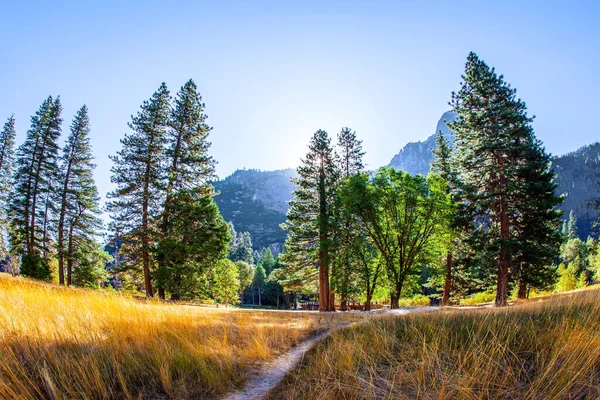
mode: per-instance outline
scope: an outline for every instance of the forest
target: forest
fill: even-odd
[[[393,309],[408,305],[493,303],[502,308],[511,300],[586,287],[600,281],[600,246],[593,233],[585,242],[578,237],[576,214],[564,215],[557,208],[565,199],[555,194],[556,183],[550,156],[535,135],[526,105],[507,81],[473,52],[468,55],[460,88],[448,100],[458,119],[447,124],[456,136],[453,147],[438,133],[431,174],[421,176],[389,168],[366,170],[362,142],[356,132],[344,126],[335,137],[317,129],[308,142],[308,151],[299,164],[286,221],[280,226],[287,236],[280,255],[266,247],[261,251],[252,250],[252,237],[224,220],[214,199],[219,193],[214,188],[216,160],[210,155],[210,132],[202,96],[193,80],[188,81],[173,96],[164,82],[132,117],[118,150],[111,158],[113,191],[107,194],[108,202],[102,205],[94,179],[94,154],[90,144],[93,123],[84,104],[73,117],[62,145],[63,121],[61,98],[49,96],[32,116],[24,142],[17,146],[14,116],[7,119],[0,134],[0,266],[3,271],[43,281],[173,301],[284,309],[318,303],[319,311],[380,308],[384,303]],[[104,224],[103,211],[111,220]]]

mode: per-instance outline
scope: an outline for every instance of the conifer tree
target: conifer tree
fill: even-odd
[[[532,119],[527,115],[525,103],[516,97],[516,91],[500,76],[474,53],[469,53],[460,90],[452,95],[451,105],[458,116],[457,120],[448,126],[456,133],[455,144],[458,150],[457,159],[463,185],[461,201],[472,206],[472,216],[483,234],[485,252],[494,250],[497,254],[496,283],[496,306],[506,306],[509,288],[511,262],[515,261],[519,251],[517,223],[520,213],[526,211],[518,209],[517,204],[520,196],[527,192],[526,186],[536,184],[539,174],[529,175],[526,180],[520,175],[522,166],[527,164],[527,157],[531,155],[530,151],[535,145],[535,137],[531,125]]]
[[[171,204],[174,193],[180,190],[191,190],[198,195],[207,196],[214,194],[214,190],[208,182],[214,179],[215,162],[208,154],[210,143],[207,139],[211,128],[205,123],[206,117],[204,110],[205,106],[194,82],[191,78],[178,92],[174,102],[174,106],[170,112],[169,129],[165,139],[166,143],[165,157],[167,172],[167,183],[161,223],[161,231],[163,236],[168,234],[170,227]],[[158,287],[159,296],[164,299],[164,291],[162,287]],[[159,269],[164,267],[159,260]]]
[[[258,295],[258,305],[262,307],[262,295],[264,288],[266,280],[266,276],[265,269],[259,264],[256,268],[254,272],[254,276],[252,282],[253,287],[257,291]]]
[[[0,260],[4,259],[8,254],[8,237],[9,229],[8,224],[9,218],[8,209],[11,190],[12,176],[14,166],[15,148],[14,150],[16,133],[15,128],[15,121],[14,116],[10,116],[0,132]]]
[[[275,260],[272,253],[271,249],[268,246],[263,252],[262,257],[260,262],[264,269],[265,269],[265,273],[267,277],[269,276],[272,271],[274,266],[275,266]]]
[[[342,312],[347,310],[348,297],[352,291],[353,269],[357,264],[352,262],[352,253],[362,250],[358,248],[351,248],[355,246],[365,247],[357,239],[360,235],[360,229],[357,224],[356,218],[344,210],[340,202],[337,198],[333,225],[334,229],[333,235],[334,237],[332,249],[336,256],[332,261],[333,270],[332,275],[336,288],[339,293]],[[362,159],[364,155],[362,148],[362,141],[357,139],[356,132],[345,126],[338,134],[337,141],[338,161],[341,180],[363,171],[364,165]]]
[[[111,229],[124,240],[121,249],[122,263],[127,267],[143,270],[145,292],[148,297],[153,297],[153,289],[151,271],[153,264],[151,256],[157,237],[157,223],[164,200],[165,177],[164,168],[164,148],[168,133],[170,98],[169,92],[164,82],[150,99],[142,104],[141,109],[129,124],[130,131],[121,142],[123,148],[110,158],[113,162],[111,181],[117,185],[117,189],[108,194],[110,201],[107,206],[112,218]]]
[[[327,132],[319,129],[310,140],[308,153],[297,170],[299,177],[292,180],[296,187],[287,216],[287,222],[281,226],[288,231],[288,235],[282,261],[286,265],[288,275],[294,275],[306,282],[315,279],[315,264],[318,269],[319,295],[319,311],[330,311],[334,309],[334,304],[330,301],[329,280],[330,254],[332,217],[335,189],[338,179],[338,174],[334,152]]]
[[[25,142],[20,146],[17,152],[17,168],[14,175],[14,191],[10,206],[10,212],[14,229],[11,241],[16,251],[28,256],[22,259],[22,266],[25,271],[34,270],[39,266],[43,269],[47,268],[47,259],[41,260],[42,254],[47,258],[50,245],[51,235],[49,231],[52,227],[49,222],[54,211],[53,194],[57,176],[58,140],[60,135],[61,115],[62,109],[59,98],[48,97],[31,119],[31,127],[27,134]],[[46,276],[46,273],[36,273],[37,277]],[[31,269],[27,264],[31,262]]]
[[[90,130],[88,110],[85,104],[76,114],[70,128],[71,132],[62,153],[61,160],[60,181],[62,186],[58,192],[57,201],[59,205],[57,229],[57,250],[59,281],[60,285],[65,283],[65,260],[67,267],[67,284],[71,285],[73,281],[73,268],[77,260],[84,260],[91,265],[95,265],[94,256],[98,251],[95,245],[95,237],[102,224],[100,218],[99,197],[93,174],[95,168],[89,136]],[[85,254],[85,249],[89,250],[90,254]],[[78,256],[73,255],[76,251]],[[102,259],[106,258],[103,254]]]

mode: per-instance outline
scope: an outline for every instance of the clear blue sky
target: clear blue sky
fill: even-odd
[[[364,141],[367,162],[372,169],[385,164],[409,141],[422,140],[433,133],[437,120],[448,107],[451,91],[458,89],[466,56],[471,49],[504,74],[537,117],[534,127],[550,153],[561,154],[600,139],[598,96],[600,92],[600,2],[508,1],[281,1],[101,2],[91,7],[83,2],[47,2],[4,1],[0,9],[0,81],[3,91],[0,101],[0,119],[16,114],[19,141],[23,141],[30,117],[48,95],[60,95],[64,106],[64,137],[75,111],[85,102],[89,107],[92,126],[92,141],[98,164],[96,176],[101,195],[111,189],[108,155],[118,151],[130,117],[164,80],[173,93],[189,78],[196,80],[205,101],[212,131],[212,154],[219,163],[217,171],[222,178],[239,168],[277,169],[297,166],[312,133],[320,128],[335,134],[343,125],[355,129]]]

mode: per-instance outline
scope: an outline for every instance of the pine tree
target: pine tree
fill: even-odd
[[[234,262],[241,261],[247,262],[249,264],[254,264],[254,259],[252,247],[252,243],[251,236],[249,232],[239,232],[235,238],[230,246],[228,256],[229,259]],[[233,224],[230,223],[230,227],[233,228]],[[235,235],[235,230],[233,230],[233,234]]]
[[[95,244],[95,238],[102,225],[100,218],[99,196],[93,175],[95,167],[89,137],[90,130],[88,110],[85,104],[76,114],[70,128],[71,132],[62,153],[61,160],[60,181],[62,186],[58,192],[57,201],[59,205],[58,215],[57,250],[59,281],[60,285],[65,283],[65,260],[67,267],[67,284],[71,285],[73,281],[73,268],[78,260],[84,260],[94,266],[93,255],[98,253]],[[90,255],[85,254],[85,249],[90,250]]]
[[[15,128],[15,122],[14,115],[8,118],[0,134],[0,261],[8,256],[8,243],[9,225],[8,227],[9,216],[8,211],[11,188],[12,176],[14,166],[15,148],[14,150],[16,133]]]
[[[275,260],[272,253],[271,249],[267,247],[263,252],[262,257],[260,262],[264,269],[265,269],[265,273],[267,277],[269,276],[275,264]]]
[[[459,171],[463,182],[462,201],[472,206],[473,217],[481,231],[485,232],[485,248],[490,251],[494,248],[497,254],[496,283],[496,306],[506,306],[509,288],[510,267],[519,251],[516,226],[520,211],[517,209],[518,197],[527,192],[526,186],[535,182],[524,179],[518,174],[536,140],[531,125],[532,119],[527,115],[525,103],[516,97],[516,91],[500,76],[474,53],[469,53],[460,91],[452,94],[451,106],[459,118],[448,126],[455,132]]]
[[[123,259],[122,264],[130,268],[143,270],[145,291],[148,298],[153,296],[151,272],[153,264],[151,254],[156,242],[157,223],[164,200],[165,176],[164,169],[164,149],[168,131],[170,99],[169,92],[164,82],[150,99],[142,104],[141,109],[129,124],[130,132],[121,141],[122,149],[110,158],[113,162],[111,182],[117,185],[117,189],[108,194],[110,201],[107,206],[112,218],[111,228],[124,241],[121,250]]]
[[[49,97],[31,119],[31,127],[27,134],[25,142],[20,146],[17,152],[17,168],[14,175],[14,191],[9,209],[14,229],[11,240],[13,248],[18,252],[29,254],[22,261],[22,266],[26,272],[29,267],[25,264],[30,263],[33,271],[39,266],[47,265],[47,257],[50,250],[51,232],[51,214],[56,210],[53,201],[53,194],[57,176],[58,142],[62,120],[60,116],[62,109],[59,97],[55,100]],[[38,259],[43,255],[45,259],[44,263]]]
[[[170,228],[169,220],[171,212],[171,204],[174,193],[179,190],[191,190],[199,195],[208,196],[213,194],[214,190],[209,183],[214,178],[215,162],[208,154],[210,143],[207,139],[211,128],[205,123],[206,117],[204,110],[205,106],[193,80],[189,80],[178,92],[174,102],[174,108],[170,111],[169,129],[166,139],[166,152],[165,156],[167,167],[167,183],[161,225],[162,235],[167,235]],[[159,296],[164,299],[164,291],[162,287],[158,287]],[[165,268],[159,261],[158,269]]]
[[[578,237],[577,232],[577,217],[573,210],[571,210],[569,214],[567,225],[567,229],[566,234],[569,239],[573,239]]]
[[[352,291],[353,272],[352,253],[360,249],[353,249],[352,245],[361,245],[356,239],[360,234],[355,218],[343,209],[341,202],[337,199],[334,213],[333,232],[334,237],[332,251],[336,256],[332,261],[333,270],[332,277],[340,297],[342,312],[347,310],[348,298]],[[364,155],[362,148],[362,141],[356,138],[356,133],[349,128],[345,127],[338,133],[337,144],[339,169],[342,180],[363,171],[364,165],[362,159]]]
[[[266,280],[266,276],[265,269],[259,264],[255,270],[253,279],[252,284],[254,288],[258,294],[258,305],[262,307],[262,295],[264,288]]]
[[[330,301],[329,288],[329,275],[332,214],[335,189],[338,179],[335,156],[327,132],[318,129],[311,139],[308,152],[305,159],[301,160],[302,165],[297,170],[299,177],[292,180],[296,187],[287,216],[287,222],[281,226],[288,231],[288,235],[282,261],[287,267],[288,275],[295,275],[306,282],[315,279],[314,266],[318,266],[319,298],[319,311],[334,311],[334,302]]]

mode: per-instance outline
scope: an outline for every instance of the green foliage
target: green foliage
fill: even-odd
[[[232,223],[229,223],[229,227],[232,238],[231,242],[229,246],[228,257],[231,261],[243,261],[249,264],[254,264],[254,259],[252,247],[252,241],[249,232],[244,232],[236,233],[236,232]]]
[[[14,116],[10,116],[0,132],[0,262],[8,256],[9,220],[8,208],[10,195],[12,189],[11,185],[12,181],[12,175],[14,167],[14,150],[16,133]]]
[[[36,253],[24,253],[21,258],[21,262],[20,273],[21,275],[35,279],[47,281],[51,281],[51,272],[48,261]]]
[[[264,268],[260,264],[255,268],[254,276],[252,281],[252,285],[254,289],[258,294],[258,305],[262,305],[262,293],[264,290],[266,280],[266,276]]]
[[[86,247],[78,247],[72,257],[77,261],[73,271],[73,284],[77,286],[96,289],[99,289],[102,284],[108,280],[109,276],[105,268],[106,263],[112,260],[112,257],[104,250],[102,246],[95,242],[91,242]]]
[[[227,259],[222,259],[216,263],[215,267],[211,272],[211,291],[212,297],[217,303],[224,304],[237,304],[239,300],[240,281],[239,277],[238,268],[235,263]]]
[[[174,193],[171,205],[170,230],[159,242],[156,251],[156,257],[161,263],[162,267],[155,272],[155,278],[158,285],[171,294],[171,299],[192,298],[200,296],[205,288],[205,276],[215,265],[218,261],[226,257],[228,245],[231,238],[228,226],[219,213],[218,208],[211,197],[199,196],[189,191],[182,190]]]
[[[485,292],[479,292],[472,295],[466,298],[460,300],[460,304],[465,306],[482,304],[487,303],[493,302],[495,300],[496,294],[490,291]]]
[[[563,292],[573,290],[577,288],[578,284],[578,280],[577,276],[576,265],[570,265],[566,268],[565,264],[561,263],[558,268],[558,272],[559,278],[556,284],[556,292]]]
[[[422,265],[427,263],[432,259],[436,246],[436,235],[444,225],[448,223],[448,214],[453,212],[453,203],[446,190],[447,184],[442,178],[436,175],[431,175],[426,179],[419,175],[413,176],[404,172],[381,168],[371,180],[367,174],[359,174],[348,179],[346,183],[340,190],[343,194],[345,206],[360,218],[370,239],[380,253],[385,266],[392,297],[392,306],[396,307],[407,277],[420,273]]]
[[[401,307],[412,306],[428,306],[430,303],[430,298],[424,295],[420,294],[417,294],[409,298],[401,298],[399,301],[399,306]]]
[[[275,260],[273,256],[272,252],[270,248],[266,248],[263,252],[262,257],[260,262],[262,266],[265,270],[266,275],[269,276],[275,265]]]
[[[235,264],[238,271],[238,275],[240,283],[240,298],[243,291],[244,291],[251,286],[254,275],[254,269],[253,265],[248,263],[244,261],[236,261]]]
[[[25,141],[19,148],[17,152],[16,170],[14,172],[14,186],[9,211],[13,228],[11,242],[13,249],[18,253],[41,253],[48,257],[51,246],[52,236],[50,230],[52,225],[50,220],[55,210],[55,206],[52,196],[55,190],[58,161],[58,141],[61,131],[60,126],[62,122],[61,116],[62,108],[59,98],[48,97],[42,104],[36,114],[31,117],[31,126],[27,133]],[[36,257],[30,257],[31,262]]]

